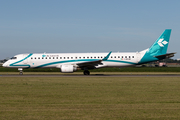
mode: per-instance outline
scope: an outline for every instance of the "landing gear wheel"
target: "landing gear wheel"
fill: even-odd
[[[85,70],[84,73],[84,75],[90,75],[90,72],[87,70]]]
[[[23,74],[22,70],[19,74],[19,75],[23,75]]]

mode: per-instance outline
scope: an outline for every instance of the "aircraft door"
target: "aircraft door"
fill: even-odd
[[[137,61],[138,63],[141,59],[141,53],[137,52],[136,55]]]
[[[28,63],[28,59],[29,58],[25,59],[27,56],[27,54],[24,54],[23,57],[24,58],[23,63],[26,64]]]

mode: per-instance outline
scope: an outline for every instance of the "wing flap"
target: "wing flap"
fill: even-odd
[[[88,68],[94,68],[95,65],[96,67],[99,63],[100,65],[102,60],[95,60],[97,61],[92,61],[84,62],[76,64],[77,65],[81,68],[85,67]]]

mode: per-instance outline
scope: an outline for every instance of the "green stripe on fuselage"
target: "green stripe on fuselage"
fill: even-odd
[[[77,60],[72,60],[60,61],[48,63],[40,65],[34,68],[40,68],[51,65],[62,63],[66,63],[79,62],[83,61],[84,62],[88,62],[100,60],[101,59],[81,59]],[[112,60],[107,60],[103,62],[114,62],[125,63],[133,65],[137,64],[135,63],[126,61]]]
[[[29,54],[28,56],[23,59],[9,65],[12,66],[17,66],[15,67],[19,66],[20,67],[27,66],[27,68],[30,68],[30,65],[29,64],[23,65],[14,65],[21,62],[25,60],[34,54]]]

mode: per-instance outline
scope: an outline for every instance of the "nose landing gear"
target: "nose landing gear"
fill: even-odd
[[[20,71],[19,75],[23,75],[23,68],[18,68],[19,73]]]

